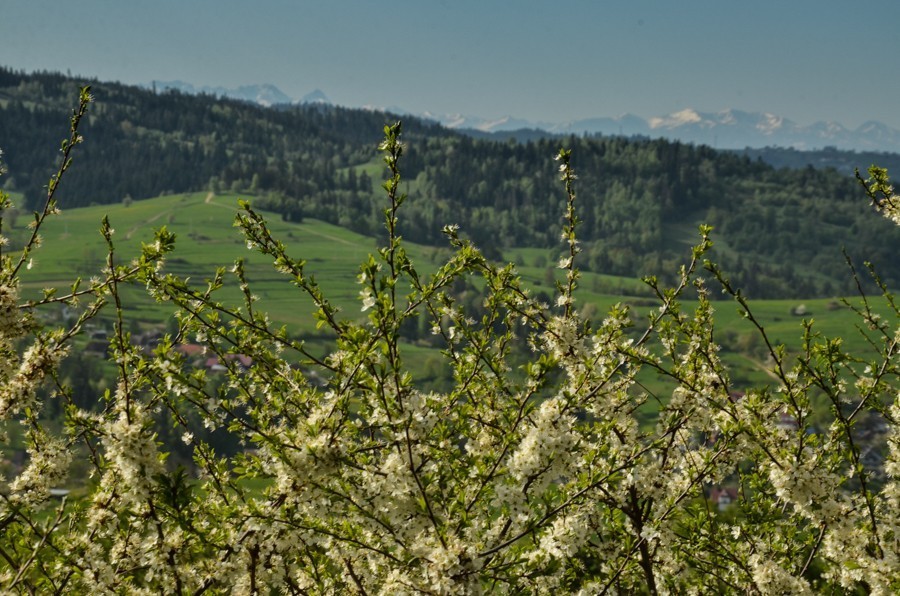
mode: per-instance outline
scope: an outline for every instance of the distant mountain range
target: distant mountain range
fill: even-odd
[[[511,117],[493,120],[455,114],[449,115],[421,114],[421,116],[435,120],[450,128],[461,130],[476,130],[485,133],[506,133],[526,129],[536,129],[555,134],[597,134],[665,138],[726,149],[739,149],[775,146],[806,150],[820,149],[829,146],[844,150],[863,151],[900,152],[900,132],[876,121],[866,122],[853,131],[835,122],[817,122],[810,125],[802,125],[770,113],[753,113],[730,109],[712,113],[685,109],[665,116],[645,119],[632,114],[578,120],[559,124],[528,121]]]
[[[146,88],[154,88],[159,91],[163,91],[171,89],[190,94],[206,94],[251,102],[267,107],[288,104],[324,104],[328,105],[332,103],[323,92],[317,89],[298,100],[293,99],[274,85],[270,84],[246,85],[235,88],[216,87],[206,86],[198,87],[183,81],[177,80],[175,81],[154,81],[149,85],[142,85]]]
[[[535,122],[509,116],[497,119],[458,114],[415,113],[398,107],[378,108],[367,106],[367,108],[412,115],[441,123],[446,127],[464,132],[470,131],[484,135],[510,136],[513,132],[530,131],[528,137],[541,136],[541,132],[553,135],[594,134],[663,138],[727,149],[777,147],[810,150],[832,147],[843,150],[900,153],[900,131],[876,121],[868,121],[854,130],[832,121],[801,125],[790,120],[770,113],[757,113],[730,109],[717,112],[701,112],[691,109],[685,109],[660,117],[643,118],[634,114],[583,119],[563,123]],[[232,89],[221,87],[197,87],[182,81],[154,81],[156,90],[174,89],[191,94],[205,93],[270,106],[281,104],[332,104],[321,90],[316,90],[299,99],[292,98],[272,84],[247,85]]]

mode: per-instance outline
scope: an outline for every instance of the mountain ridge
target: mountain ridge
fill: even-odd
[[[174,90],[184,93],[195,95],[204,94],[250,102],[266,107],[291,104],[315,104],[330,105],[331,101],[321,90],[316,89],[299,99],[295,99],[285,93],[275,85],[269,83],[244,85],[234,88],[229,88],[221,86],[205,86],[197,87],[190,83],[179,80],[172,81],[154,81],[149,85],[141,85],[145,88],[151,88],[161,91]]]
[[[511,115],[493,118],[455,113],[416,112],[395,106],[387,107],[361,106],[366,109],[413,115],[461,132],[472,131],[489,134],[534,131],[551,135],[596,135],[659,138],[704,145],[720,149],[779,147],[801,150],[814,150],[832,147],[843,150],[900,153],[900,131],[877,121],[871,120],[852,130],[835,121],[818,121],[804,126],[787,118],[768,112],[751,112],[730,108],[714,112],[704,112],[687,107],[662,116],[644,117],[629,113],[611,117],[599,116],[560,122],[532,121]],[[317,89],[296,100],[271,83],[248,85],[232,88],[203,86],[177,81],[154,81],[153,85],[159,90],[174,89],[185,93],[198,94],[204,93],[256,103],[265,107],[289,104],[333,105],[323,90]]]

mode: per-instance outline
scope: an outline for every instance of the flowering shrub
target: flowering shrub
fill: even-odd
[[[595,328],[579,317],[575,177],[567,150],[556,157],[568,198],[559,266],[565,273],[552,307],[533,298],[511,266],[495,267],[451,225],[444,229],[454,255],[429,276],[420,276],[401,242],[400,125],[386,127],[384,142],[387,244],[359,268],[361,313],[343,316],[322,291],[302,260],[290,255],[248,203],[236,219],[249,247],[271,257],[273,267],[310,302],[320,324],[335,333],[335,350],[321,358],[259,312],[240,260],[199,288],[166,271],[165,260],[175,242],[162,228],[133,263],[119,264],[108,222],[102,228],[110,250],[97,280],[29,302],[19,298],[18,274],[39,244],[39,226],[57,209],[53,196],[81,139],[77,129],[91,99],[86,89],[73,117],[61,164],[25,250],[0,260],[0,418],[25,426],[29,460],[0,490],[0,583],[4,592],[469,594],[474,593],[808,593],[821,590],[863,590],[883,595],[900,591],[900,452],[896,395],[899,330],[866,307],[858,311],[880,358],[864,363],[805,323],[803,352],[790,356],[769,338],[744,297],[704,255],[711,245],[706,227],[673,288],[648,279],[660,305],[637,334],[626,306],[615,306]],[[40,423],[42,385],[54,400],[68,400],[54,374],[72,339],[108,303],[117,315],[110,355],[119,379],[96,412],[68,403],[63,432],[55,433]],[[776,385],[736,391],[718,354],[709,285],[732,295],[767,347]],[[137,281],[155,298],[177,307],[177,328],[150,356],[130,345],[118,286]],[[447,393],[423,392],[405,366],[400,326],[415,316],[427,318],[455,382]],[[159,411],[167,411],[193,453],[197,477],[167,467],[154,421]],[[668,376],[676,387],[650,430],[639,425],[636,411],[648,398],[636,377],[643,368]],[[866,465],[856,425],[874,412],[889,428],[883,477]],[[87,497],[57,503],[49,500],[50,489],[65,483],[76,448],[90,457],[93,477]],[[187,340],[202,343],[227,371],[219,385],[186,364],[174,347]],[[57,303],[83,304],[80,317],[66,328],[44,330],[32,313]],[[486,291],[478,320],[453,298],[454,281],[475,276]],[[889,218],[896,211],[886,175],[876,170],[865,189]],[[234,457],[220,454],[200,438],[203,428],[231,435],[246,448]],[[833,405],[831,427],[811,433],[811,396],[822,395]],[[216,298],[228,273],[241,283],[244,304],[234,308]],[[726,512],[710,499],[723,486],[733,487]],[[698,296],[692,312],[679,303],[689,289]],[[530,359],[519,367],[517,346],[530,347]],[[252,355],[252,367],[241,367],[237,354]],[[324,384],[313,383],[307,370],[316,370]]]

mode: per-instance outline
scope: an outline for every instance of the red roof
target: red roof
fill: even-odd
[[[180,344],[174,348],[174,349],[187,357],[195,357],[203,355],[206,350],[205,346],[197,344]]]

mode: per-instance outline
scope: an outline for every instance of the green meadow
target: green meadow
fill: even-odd
[[[239,231],[233,225],[239,197],[235,195],[212,196],[207,193],[193,193],[133,202],[129,205],[99,206],[67,210],[48,221],[42,232],[43,246],[34,255],[33,267],[22,275],[26,291],[36,296],[41,287],[66,285],[76,276],[87,278],[103,267],[106,257],[106,244],[99,231],[102,218],[108,216],[114,235],[116,262],[126,263],[138,255],[142,243],[152,242],[154,230],[164,226],[176,235],[176,249],[167,262],[166,269],[175,274],[190,277],[192,284],[202,288],[219,266],[229,267],[237,259],[243,259],[254,291],[260,298],[259,307],[269,312],[274,319],[289,325],[301,333],[313,331],[312,308],[301,291],[272,269],[266,257],[248,249]],[[315,221],[299,224],[284,223],[275,215],[268,220],[273,233],[284,241],[293,254],[307,259],[309,270],[334,302],[345,309],[354,306],[357,289],[353,282],[360,262],[375,249],[374,241],[335,226]],[[156,305],[137,287],[127,291],[130,318],[148,325],[163,323],[170,313],[166,305]],[[238,303],[241,293],[231,277],[219,297],[225,302]],[[26,231],[20,228],[12,233],[14,243],[22,240]]]
[[[99,231],[101,219],[107,215],[114,230],[115,260],[124,264],[139,254],[141,243],[152,241],[154,230],[164,225],[176,235],[176,249],[165,266],[173,273],[189,277],[194,285],[202,288],[218,267],[231,265],[236,259],[244,259],[253,292],[260,298],[256,308],[268,312],[273,321],[286,325],[292,335],[307,338],[326,350],[328,342],[315,330],[314,307],[302,291],[272,269],[268,258],[248,249],[239,231],[233,226],[239,195],[200,193],[166,196],[124,204],[65,209],[42,228],[43,245],[34,255],[32,267],[23,271],[23,293],[30,297],[39,297],[41,288],[58,287],[62,290],[77,277],[89,278],[105,265],[106,245]],[[273,235],[284,242],[292,255],[305,260],[307,273],[313,275],[331,301],[340,307],[345,317],[363,320],[356,281],[359,266],[376,248],[379,241],[315,219],[297,223],[284,222],[276,214],[266,214]],[[801,348],[802,319],[813,319],[817,330],[829,337],[841,336],[849,351],[862,355],[872,351],[860,329],[858,316],[834,299],[754,300],[751,305],[773,343],[784,343],[789,351]],[[732,300],[716,301],[718,339],[723,345],[723,357],[730,366],[736,386],[772,382],[763,343]],[[638,330],[658,306],[640,280],[583,272],[577,297],[579,306],[598,322],[615,302],[628,303]],[[553,298],[555,280],[562,279],[562,272],[555,267],[561,251],[528,248],[504,250],[504,258],[514,263],[531,290]],[[123,292],[132,331],[164,326],[171,317],[172,307],[149,300],[142,287],[128,287]],[[446,250],[407,243],[407,249],[421,273],[431,273]],[[440,359],[435,348],[408,344],[407,363],[418,371]],[[10,231],[8,222],[3,226],[14,250],[29,234],[26,225],[30,218],[20,215]],[[641,379],[650,393],[664,396],[669,383],[649,372]],[[237,305],[241,297],[236,281],[226,275],[226,286],[219,295],[221,301]],[[889,312],[880,298],[873,302],[885,316]],[[791,314],[803,304],[802,315]]]

